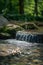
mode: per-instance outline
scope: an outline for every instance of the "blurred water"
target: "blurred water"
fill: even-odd
[[[9,58],[3,58],[3,59],[0,63],[0,65],[43,65],[43,43],[31,43],[23,41],[21,41],[14,39],[7,39],[9,40],[4,40],[4,43],[8,44],[6,43],[10,44],[15,45],[20,48],[21,52],[21,54],[17,56],[13,56]],[[1,42],[3,42],[2,40]]]
[[[41,33],[33,34],[20,31],[18,31],[16,35],[16,39],[18,40],[30,42],[36,43],[34,42],[39,43],[43,43],[43,33]]]

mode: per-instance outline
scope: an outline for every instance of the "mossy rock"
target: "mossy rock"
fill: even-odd
[[[35,25],[33,24],[29,24],[25,25],[25,24],[20,27],[23,27],[26,31],[26,29],[29,30],[37,30],[39,28]]]
[[[15,38],[16,37],[16,33],[17,31],[25,30],[23,28],[17,25],[13,25],[12,24],[8,26],[4,26],[2,28],[0,28],[0,36],[1,36],[0,38],[2,39],[2,38]],[[2,33],[4,33],[2,34]],[[11,35],[9,36],[9,35]],[[4,35],[3,35],[4,34]],[[8,36],[7,35],[8,35]]]
[[[21,27],[19,27],[14,29],[17,31],[25,30]]]

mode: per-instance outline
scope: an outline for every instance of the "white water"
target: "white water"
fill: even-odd
[[[13,44],[20,48],[21,54],[23,52],[25,54],[29,54],[33,52],[29,51],[31,52],[26,51],[32,48],[32,47],[37,45],[37,43],[31,43],[23,41],[21,41],[14,39],[8,39],[4,41],[7,43],[12,44]]]
[[[30,46],[38,44],[36,43],[30,43],[25,41],[21,41],[14,39],[8,39],[4,41],[7,42],[10,44],[16,44],[18,46],[22,46],[22,47],[26,46]]]

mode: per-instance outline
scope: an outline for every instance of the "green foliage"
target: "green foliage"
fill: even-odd
[[[35,20],[39,20],[39,18],[42,22],[43,20],[43,0],[38,0],[38,3],[37,1],[38,4],[37,6],[38,10],[37,8],[38,12],[38,17],[36,17],[35,12],[35,0],[24,0],[24,14],[22,15],[21,16],[19,10],[20,10],[19,6],[20,8],[19,1],[20,0],[0,0],[0,14],[2,14],[9,19],[19,20],[23,21],[27,19],[27,21]]]

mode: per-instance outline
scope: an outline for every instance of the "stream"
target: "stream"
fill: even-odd
[[[8,40],[0,41],[0,44],[2,41],[4,45],[6,43],[7,44],[8,42],[8,46],[10,44],[12,44],[14,47],[15,45],[20,48],[21,54],[20,54],[17,56],[12,56],[9,58],[4,58],[2,59],[4,60],[0,61],[0,65],[43,65],[43,43],[31,43],[23,41],[21,41],[14,39],[6,39]],[[4,44],[4,42],[5,42],[5,43]]]
[[[43,41],[42,38],[39,38],[39,39],[36,36],[34,37],[34,36],[31,38],[31,36],[29,36],[29,38],[23,34],[18,34],[18,35],[16,35],[17,36],[16,39],[7,39],[7,40],[0,40],[0,44],[4,43],[3,44],[8,44],[8,47],[11,44],[13,45],[13,48],[15,46],[20,48],[20,51],[21,53],[17,55],[14,55],[9,57],[3,58],[3,59],[1,58],[2,60],[0,60],[0,65],[43,65],[43,43],[39,43],[39,39],[40,39],[40,42],[42,42]],[[36,39],[38,39],[37,41]],[[27,41],[28,38],[28,41]],[[35,39],[33,40],[33,39]],[[29,41],[29,40],[31,40]],[[19,36],[19,37],[18,37]],[[35,37],[36,37],[36,38]],[[38,43],[37,42],[38,42]]]

